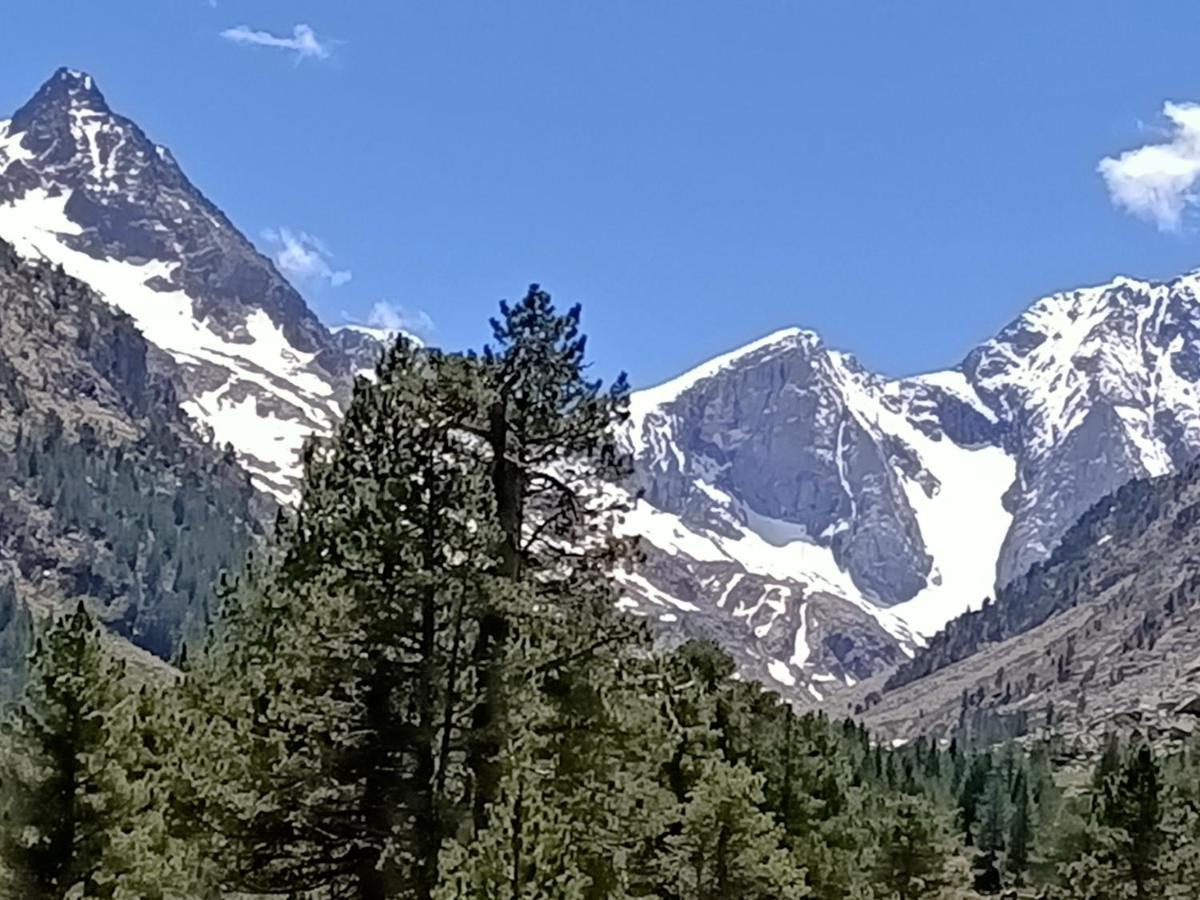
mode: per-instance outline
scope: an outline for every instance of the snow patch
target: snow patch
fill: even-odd
[[[805,586],[808,593],[822,591],[843,598],[876,619],[881,626],[900,641],[912,641],[914,636],[906,624],[889,610],[878,607],[866,599],[836,562],[830,549],[799,539],[777,544],[769,542],[748,527],[738,526],[734,537],[688,527],[677,515],[657,509],[643,499],[639,499],[618,526],[618,534],[639,536],[665,552],[703,562],[730,562],[738,565],[750,573],[774,579],[795,581]]]
[[[259,486],[289,501],[303,443],[314,430],[329,430],[339,414],[332,385],[312,366],[316,355],[299,351],[288,342],[281,329],[262,309],[250,312],[238,341],[228,340],[197,319],[193,299],[180,289],[155,289],[150,283],[168,284],[176,264],[155,260],[140,264],[94,257],[70,247],[64,239],[82,231],[65,213],[69,192],[53,196],[39,187],[13,203],[0,205],[0,234],[24,257],[48,260],[91,287],[109,303],[129,314],[146,339],[171,355],[181,365],[209,364],[228,373],[224,386],[185,403],[185,411],[209,425],[218,441],[231,443],[244,457],[263,463],[254,473]],[[295,412],[295,419],[283,419],[262,410],[257,398],[230,399],[227,395],[238,386]]]
[[[789,669],[787,664],[779,660],[773,659],[768,662],[767,670],[770,676],[778,682],[788,687],[794,687],[796,684],[796,678]]]
[[[33,160],[33,153],[25,148],[22,143],[24,137],[23,133],[10,134],[11,120],[2,120],[0,124],[0,173],[4,172],[11,164],[19,160]]]
[[[799,622],[793,640],[793,653],[789,661],[792,666],[801,670],[806,664],[811,652],[807,639],[807,626],[806,619],[807,603],[801,606],[798,613]]]

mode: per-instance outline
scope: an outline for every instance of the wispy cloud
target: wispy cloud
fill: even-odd
[[[268,31],[256,30],[244,25],[226,29],[220,33],[222,37],[235,43],[279,49],[293,53],[296,63],[308,59],[324,60],[329,58],[331,51],[330,41],[320,39],[309,25],[301,23],[294,26],[291,36],[274,34]]]
[[[1186,212],[1200,201],[1196,188],[1200,178],[1200,104],[1167,102],[1162,111],[1168,123],[1163,139],[1103,160],[1099,163],[1098,170],[1105,180],[1112,202],[1119,208],[1153,223],[1162,231],[1178,231],[1182,226]]]
[[[352,273],[348,270],[334,269],[332,262],[334,256],[322,240],[306,232],[295,232],[285,227],[266,231],[264,237],[272,249],[272,256],[278,268],[291,280],[301,282],[325,281],[335,288],[351,281]]]
[[[435,329],[433,320],[426,312],[419,310],[410,310],[403,306],[382,300],[374,304],[368,316],[368,324],[373,327],[382,329],[388,332],[399,332],[427,339]]]

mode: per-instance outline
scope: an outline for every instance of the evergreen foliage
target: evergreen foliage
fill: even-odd
[[[15,585],[11,578],[0,578],[0,709],[6,708],[19,694],[27,673],[28,656],[32,649],[34,629],[33,617],[26,604],[18,597]]]
[[[49,425],[36,431],[17,430],[12,454],[0,457],[0,527],[11,546],[20,572],[62,571],[64,594],[88,599],[111,629],[166,660],[172,657],[187,640],[201,640],[216,614],[216,583],[221,572],[238,570],[255,535],[262,531],[252,510],[255,493],[231,455],[197,453],[181,445],[169,429],[158,429],[136,444],[106,443],[86,424],[71,438],[53,417]],[[13,666],[15,659],[0,645],[0,662]],[[22,538],[33,526],[43,529],[36,539]]]
[[[135,695],[128,684],[123,665],[111,656],[100,629],[81,604],[74,613],[55,622],[34,645],[24,697],[3,731],[4,776],[0,783],[0,807],[3,811],[3,827],[0,831],[0,874],[8,896],[40,900],[122,900],[200,897],[198,885],[190,878],[185,851],[169,838],[163,813],[166,797],[152,694]]]

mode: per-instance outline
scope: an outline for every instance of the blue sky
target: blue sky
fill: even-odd
[[[15,108],[60,64],[91,71],[111,104],[172,149],[194,181],[267,251],[280,253],[288,240],[301,288],[325,320],[365,319],[377,303],[432,322],[429,337],[450,348],[482,342],[496,302],[537,279],[563,301],[581,301],[600,374],[627,368],[636,385],[662,380],[712,355],[786,325],[810,326],[875,369],[897,375],[950,365],[1042,294],[1124,274],[1162,278],[1200,265],[1200,238],[1191,216],[1190,189],[1200,175],[1200,112],[1163,103],[1200,100],[1200,4],[1161,2],[1151,16],[1142,4],[1032,0],[988,3],[647,0],[356,0],[344,3],[253,0],[57,0],[52,4],[6,4],[0,71],[0,118]],[[1109,185],[1098,169],[1102,159],[1151,145],[1111,165]]]

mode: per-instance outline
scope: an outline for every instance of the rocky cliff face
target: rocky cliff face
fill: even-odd
[[[174,359],[183,407],[221,444],[232,443],[263,488],[285,498],[294,488],[298,450],[309,432],[331,428],[347,396],[354,372],[374,364],[380,344],[357,331],[333,333],[322,324],[278,271],[186,178],[168,149],[151,141],[136,124],[112,111],[90,76],[62,68],[0,130],[0,233],[22,256],[54,262],[131,316],[147,339]]]
[[[636,456],[643,499],[629,526],[645,535],[651,548],[643,583],[631,583],[629,605],[644,614],[669,617],[667,628],[716,634],[740,656],[746,674],[772,680],[802,699],[827,699],[914,652],[949,619],[979,604],[1048,556],[1088,507],[1131,480],[1175,471],[1200,450],[1200,278],[1191,275],[1160,285],[1128,279],[1044,298],[954,369],[900,380],[873,375],[808,331],[786,330],[712,362],[666,385],[636,395],[627,441]],[[802,612],[819,597],[826,608],[821,634],[809,627]]]

